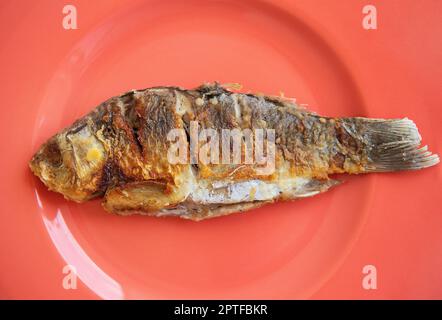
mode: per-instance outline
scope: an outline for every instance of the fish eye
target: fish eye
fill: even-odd
[[[56,141],[52,141],[47,144],[45,149],[44,151],[45,157],[48,163],[53,166],[55,167],[59,167],[62,163],[63,161],[61,151],[59,146],[57,142]]]

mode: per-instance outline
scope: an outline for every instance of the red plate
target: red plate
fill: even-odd
[[[98,200],[79,205],[48,191],[30,172],[27,163],[40,144],[58,130],[68,125],[107,98],[130,89],[161,85],[195,86],[205,81],[240,82],[246,90],[277,95],[281,91],[321,114],[333,116],[407,117],[416,121],[424,140],[434,152],[441,154],[442,121],[440,81],[442,77],[440,36],[442,3],[437,1],[370,2],[378,8],[377,30],[365,30],[362,26],[364,1],[158,1],[75,1],[69,2],[77,8],[78,30],[65,30],[62,25],[64,1],[8,1],[0,4],[2,92],[1,149],[0,298],[320,298],[442,298],[442,214],[439,202],[442,181],[440,165],[423,171],[349,177],[344,184],[327,193],[301,201],[273,204],[257,210],[198,223],[171,218],[159,219],[139,216],[121,217],[105,213]],[[363,288],[363,267],[373,265],[377,272],[377,289],[367,290]],[[77,289],[64,289],[65,265],[75,266],[78,276]]]

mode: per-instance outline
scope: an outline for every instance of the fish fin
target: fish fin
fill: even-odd
[[[145,181],[143,182],[133,182],[117,187],[108,188],[105,194],[102,204],[105,209],[110,212],[122,214],[130,214],[131,211],[144,212],[153,212],[169,205],[174,202],[171,196],[166,193],[165,191],[167,187],[165,183],[154,181]]]
[[[252,202],[245,202],[225,205],[219,204],[220,205],[215,205],[199,206],[197,209],[191,210],[190,209],[188,213],[180,215],[180,218],[196,221],[228,215],[234,213],[241,213],[249,210],[258,208],[264,205],[273,202],[271,201],[254,201]]]
[[[356,118],[363,123],[363,128],[362,136],[367,145],[367,149],[368,163],[365,167],[365,172],[381,172],[407,170],[415,170],[433,166],[440,162],[438,154],[433,154],[428,150],[427,146],[421,146],[421,137],[414,122],[408,118],[387,120],[381,119],[372,119]]]
[[[341,183],[341,181],[332,179],[310,179],[305,183],[297,186],[288,192],[283,194],[283,198],[291,199],[302,198],[313,196],[326,191],[332,187],[337,185]]]

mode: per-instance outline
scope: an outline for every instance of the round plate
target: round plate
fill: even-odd
[[[415,120],[432,151],[440,151],[440,111],[441,95],[427,74],[440,75],[440,70],[421,71],[438,57],[435,53],[410,50],[397,58],[388,41],[403,24],[379,23],[379,30],[364,30],[361,26],[362,4],[350,3],[355,12],[349,14],[325,1],[291,3],[287,1],[131,1],[117,1],[76,1],[78,30],[65,30],[62,26],[64,2],[52,2],[46,6],[29,4],[22,11],[17,3],[7,3],[1,14],[5,42],[0,63],[7,76],[2,82],[3,100],[1,135],[3,182],[1,188],[1,260],[0,295],[12,298],[103,298],[111,299],[166,298],[301,298],[442,296],[442,290],[432,283],[442,278],[434,269],[442,267],[442,260],[432,250],[442,249],[441,216],[434,200],[441,185],[440,166],[420,172],[350,177],[338,177],[346,182],[325,194],[293,202],[280,202],[247,212],[196,223],[176,218],[122,217],[104,212],[98,199],[79,205],[47,190],[28,168],[27,163],[42,142],[108,98],[128,90],[160,85],[176,85],[190,88],[209,81],[242,83],[245,91],[294,97],[313,111],[330,116],[410,117]],[[364,265],[374,265],[379,273],[379,289],[368,291],[362,287]],[[67,265],[76,269],[77,288],[66,288]],[[405,280],[401,276],[404,261],[422,273]],[[409,34],[395,43],[408,50]],[[394,20],[394,4],[385,5],[385,20],[389,11]],[[409,81],[395,73],[407,66]],[[41,19],[35,28],[31,13]],[[19,24],[14,18],[19,12],[22,18]],[[431,10],[425,10],[428,19],[432,17]],[[419,279],[425,283],[413,288]],[[425,61],[412,62],[416,56]]]

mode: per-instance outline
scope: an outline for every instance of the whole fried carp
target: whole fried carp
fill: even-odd
[[[233,92],[227,86],[207,83],[190,91],[176,87],[156,87],[143,90],[133,90],[105,101],[88,114],[44,143],[30,161],[30,168],[49,189],[60,193],[70,200],[81,202],[103,196],[103,206],[108,211],[124,215],[138,213],[159,216],[175,216],[197,220],[248,210],[276,200],[290,200],[316,195],[340,183],[328,176],[337,173],[352,174],[420,169],[432,166],[439,162],[439,157],[420,146],[421,138],[413,121],[406,119],[333,118],[317,115],[297,105],[294,101],[284,98]],[[240,154],[231,156],[238,136],[236,143]],[[216,139],[227,135],[227,139],[217,143]],[[174,152],[179,155],[179,161],[173,157]],[[255,144],[261,139],[263,145]],[[261,150],[261,155],[252,151]]]

